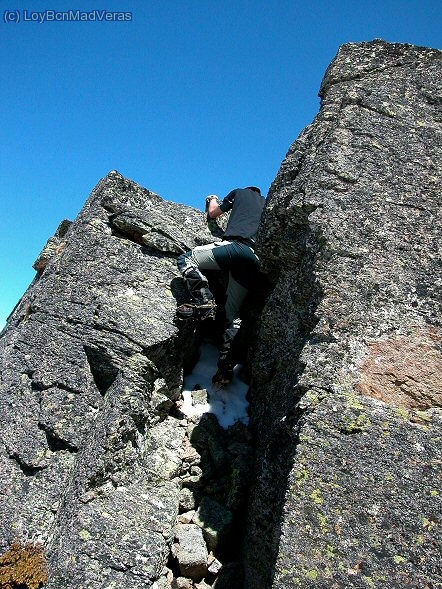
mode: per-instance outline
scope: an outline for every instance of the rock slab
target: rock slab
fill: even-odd
[[[258,442],[254,490],[248,514],[245,564],[247,589],[267,588],[436,587],[442,584],[440,531],[442,464],[437,457],[441,450],[441,314],[442,74],[442,52],[432,49],[377,41],[343,46],[326,73],[320,92],[322,103],[319,115],[291,147],[272,186],[260,231],[259,250],[263,270],[274,283],[262,313],[253,364],[252,416]]]
[[[161,573],[169,553],[178,507],[180,485],[176,478],[181,466],[180,450],[185,431],[168,412],[180,394],[185,353],[195,353],[195,329],[175,324],[176,305],[186,294],[175,263],[179,252],[211,240],[200,211],[167,201],[113,171],[98,184],[74,223],[63,222],[36,262],[37,277],[13,312],[0,340],[1,371],[0,394],[0,468],[1,472],[0,551],[5,552],[14,541],[38,540],[46,544],[50,589],[124,587],[128,589],[149,588]]]
[[[178,524],[175,529],[175,536],[178,542],[176,553],[176,557],[178,561],[180,570],[182,575],[196,581],[201,581],[207,572],[208,551],[203,536],[201,528],[195,524]]]

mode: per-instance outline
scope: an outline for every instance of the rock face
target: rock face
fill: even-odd
[[[3,553],[15,539],[43,541],[47,548],[50,576],[48,587],[59,589],[66,587],[148,587],[160,575],[168,555],[178,509],[180,452],[185,432],[168,413],[180,393],[183,359],[194,348],[194,329],[175,325],[175,308],[184,291],[175,264],[176,253],[211,240],[199,211],[167,202],[114,172],[100,182],[73,225],[65,224],[41,255],[40,275],[18,305],[1,339],[2,367],[0,396],[1,414],[0,444],[2,481],[0,515],[0,546]]]
[[[290,149],[270,192],[260,235],[260,255],[264,270],[273,276],[275,286],[262,313],[254,361],[252,388],[254,424],[258,442],[256,475],[248,518],[245,565],[247,588],[437,587],[442,583],[441,548],[441,319],[442,53],[436,50],[377,42],[344,46],[326,73],[321,89],[322,111]]]
[[[377,42],[343,46],[323,79],[321,112],[290,149],[271,188],[260,232],[259,250],[267,293],[264,309],[252,308],[251,317],[258,317],[251,353],[251,420],[255,443],[255,462],[248,508],[245,501],[253,461],[249,433],[240,423],[225,433],[211,414],[189,422],[178,412],[183,369],[195,359],[199,335],[194,325],[175,323],[175,308],[187,297],[176,267],[176,257],[185,250],[211,240],[200,211],[172,203],[113,172],[99,183],[75,222],[63,222],[34,265],[39,274],[17,306],[0,338],[2,365],[0,385],[0,566],[29,543],[28,552],[43,558],[38,542],[45,544],[45,561],[33,579],[47,579],[48,589],[169,589],[173,587],[221,587],[254,589],[319,588],[326,589],[408,587],[430,589],[442,586],[441,545],[441,366],[441,315],[442,53],[436,50]],[[30,587],[20,577],[11,586]],[[193,391],[196,403],[204,391]]]

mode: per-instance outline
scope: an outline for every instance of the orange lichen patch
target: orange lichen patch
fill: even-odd
[[[387,403],[406,409],[426,410],[433,407],[442,407],[442,355],[441,351],[442,331],[436,328],[417,328],[413,334],[408,336],[399,336],[375,342],[369,348],[369,354],[361,367],[361,377],[357,387],[361,393],[381,400]]]
[[[23,545],[18,542],[14,542],[9,550],[0,557],[0,585],[1,589],[38,589],[44,586],[48,579],[48,577],[44,546],[40,544],[27,544]]]

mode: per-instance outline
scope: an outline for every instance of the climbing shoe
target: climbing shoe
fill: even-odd
[[[199,320],[214,319],[216,312],[216,306],[213,301],[209,301],[208,303],[198,305],[191,303],[187,303],[180,305],[177,309],[177,314],[178,318],[183,319],[195,319]]]
[[[226,386],[230,384],[233,378],[233,366],[229,365],[218,367],[217,373],[213,376],[212,381],[213,384],[221,387]]]

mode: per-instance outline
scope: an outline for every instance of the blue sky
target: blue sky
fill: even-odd
[[[0,83],[0,189],[2,224],[0,235],[1,276],[0,291],[0,328],[35,274],[31,265],[62,219],[74,219],[97,182],[112,168],[168,199],[202,208],[205,194],[216,193],[223,197],[231,188],[255,183],[266,193],[291,143],[319,111],[318,90],[326,68],[342,44],[380,39],[442,48],[442,0],[274,0],[54,0],[1,0],[0,47],[3,74]],[[32,12],[79,10],[86,11],[101,10],[132,13],[128,22],[25,22],[25,9],[28,19]],[[21,22],[3,22],[18,15]]]

